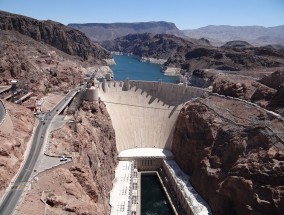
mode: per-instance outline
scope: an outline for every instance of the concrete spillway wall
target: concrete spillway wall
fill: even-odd
[[[115,131],[116,137],[116,141],[118,152],[128,149],[137,148],[159,148],[171,150],[173,133],[178,115],[184,103],[194,98],[199,97],[207,92],[199,88],[189,87],[168,83],[154,82],[132,81],[128,81],[124,82],[110,82],[99,84],[99,96],[101,100],[105,102],[108,112],[110,115]]]

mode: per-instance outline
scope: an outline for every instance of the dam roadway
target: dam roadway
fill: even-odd
[[[61,100],[53,109],[53,110],[48,113],[44,115],[43,121],[39,122],[39,123],[34,133],[31,145],[30,150],[24,164],[21,169],[17,177],[12,186],[10,186],[4,195],[1,202],[0,209],[0,214],[7,215],[12,214],[25,189],[27,189],[30,184],[30,178],[33,172],[39,156],[43,147],[45,138],[48,134],[48,130],[51,123],[54,117],[60,113],[77,93],[77,89],[76,89],[69,92],[65,97],[65,99]]]

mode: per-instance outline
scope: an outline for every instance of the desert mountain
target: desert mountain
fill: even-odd
[[[98,45],[91,42],[82,32],[52,21],[39,21],[35,19],[23,16],[0,11],[0,84],[7,84],[10,78],[18,79],[20,84],[25,85],[22,87],[37,93],[44,93],[52,91],[65,90],[71,87],[79,84],[81,79],[84,68],[90,65],[99,64],[101,65],[105,63],[102,59],[111,58],[110,53]]]
[[[176,27],[174,23],[167,22],[161,21],[156,22],[148,22],[126,23],[98,23],[76,24],[69,24],[68,26],[72,27],[79,30],[83,32],[90,38],[95,41],[99,41],[110,40],[130,34],[141,33],[145,33],[162,34],[160,33],[172,34],[178,36],[184,36],[183,32]]]
[[[272,44],[284,45],[284,25],[272,27],[254,26],[236,26],[222,25],[218,26],[214,25],[210,25],[208,26],[196,29],[186,30],[183,31],[188,37],[200,39],[198,38],[207,38],[212,44],[220,46],[229,41],[236,40],[244,40],[256,46],[260,46]]]
[[[127,53],[131,53],[137,56],[142,57],[149,57],[163,59],[167,59],[172,56],[176,52],[179,47],[190,47],[198,45],[209,45],[209,42],[204,40],[195,40],[197,39],[187,40],[183,39],[183,38],[168,34],[160,34],[145,33],[141,34],[131,34],[121,37],[114,39],[116,40],[105,41],[99,42],[103,47],[110,51],[117,51]]]
[[[98,46],[94,44],[81,32],[72,28],[66,26],[60,23],[55,22],[50,20],[45,21],[41,21],[31,18],[23,16],[0,11],[0,30],[11,31],[17,31],[22,34],[30,37],[37,41],[45,43],[54,47],[70,55],[78,56],[86,60],[92,57],[96,59],[103,59],[109,57],[108,52]]]
[[[168,61],[163,66],[170,67],[176,67],[191,72],[197,69],[205,69],[212,68],[222,70],[233,70],[235,71],[260,68],[275,67],[280,67],[284,65],[284,54],[283,49],[273,46],[255,47],[244,41],[232,41],[227,43],[221,47],[212,47],[207,39],[184,39],[172,35],[162,34],[153,35],[148,33],[143,34],[133,34],[118,38],[113,41],[101,42],[102,46],[111,51],[118,51],[128,53],[132,53],[140,57],[145,57],[162,59],[166,59]]]

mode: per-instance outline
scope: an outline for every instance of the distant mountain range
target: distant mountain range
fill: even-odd
[[[131,34],[143,33],[162,34],[170,34],[185,38],[197,38],[195,39],[205,38],[209,40],[213,46],[220,46],[229,41],[238,40],[246,41],[255,46],[262,46],[272,44],[284,45],[284,25],[273,27],[251,26],[237,26],[219,25],[221,26],[212,25],[196,29],[188,30],[179,30],[174,23],[160,21],[158,22],[148,22],[126,23],[98,23],[76,24],[71,24],[67,25],[83,32],[94,41],[100,41],[111,40]]]
[[[253,45],[258,46],[273,44],[284,45],[284,25],[274,27],[252,26],[236,26],[222,25],[218,26],[214,25],[204,27],[190,30],[185,30],[183,31],[186,36],[193,38],[205,38],[210,41],[212,45],[216,45],[218,46],[222,45],[226,42],[236,40],[241,40],[246,41]]]
[[[161,21],[156,22],[148,22],[126,23],[112,23],[108,24],[104,23],[98,23],[76,24],[69,24],[68,26],[72,27],[79,30],[83,32],[90,38],[94,41],[98,41],[113,40],[119,37],[125,36],[129,34],[145,33],[162,34],[162,33],[167,34],[171,34],[177,36],[184,36],[184,33],[176,27],[174,23],[167,22]]]

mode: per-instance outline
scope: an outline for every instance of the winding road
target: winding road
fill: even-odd
[[[6,192],[2,200],[0,207],[0,214],[7,215],[13,214],[13,210],[14,211],[17,204],[20,199],[23,192],[30,184],[30,180],[40,154],[44,145],[44,141],[48,134],[48,130],[51,123],[54,117],[60,113],[77,93],[78,89],[74,89],[67,94],[64,99],[59,102],[48,114],[45,114],[43,119],[38,125],[33,136],[32,144],[28,155],[23,166],[18,175],[13,185]]]

